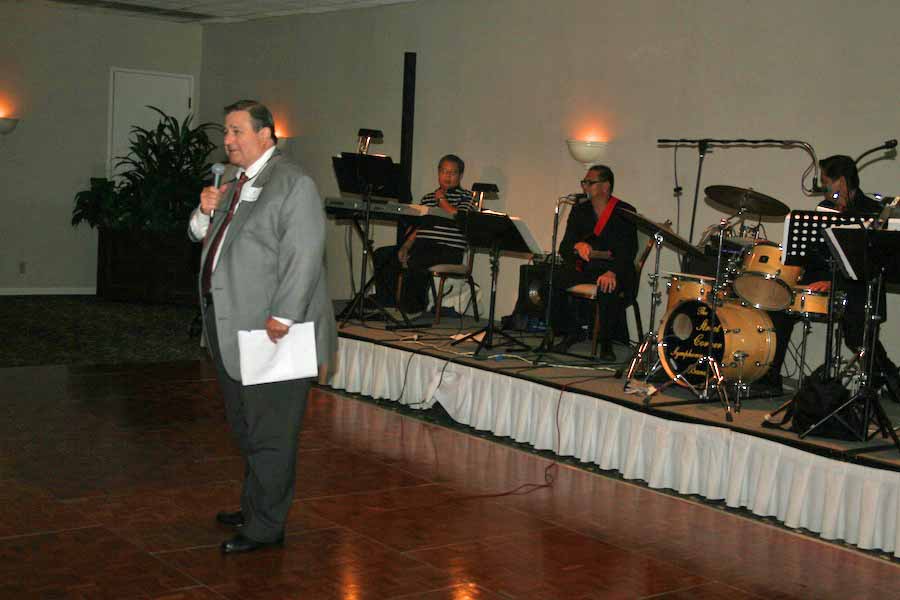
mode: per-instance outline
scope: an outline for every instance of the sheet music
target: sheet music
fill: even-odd
[[[834,232],[835,229],[840,229],[855,228],[855,226],[837,226],[825,229],[825,233],[829,246],[839,254],[842,269],[849,278],[853,280],[858,280],[857,275],[846,255],[842,247],[836,238]]]
[[[539,255],[544,253],[537,241],[536,241],[526,223],[518,217],[510,217],[510,219],[513,223],[532,254]]]

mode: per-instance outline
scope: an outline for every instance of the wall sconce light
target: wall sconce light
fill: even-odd
[[[587,167],[597,164],[606,153],[608,142],[602,141],[598,141],[576,140],[570,139],[566,141],[570,155],[577,161],[583,164]]]
[[[0,134],[4,134],[3,135],[11,133],[16,127],[19,121],[19,118],[3,117],[0,120]]]

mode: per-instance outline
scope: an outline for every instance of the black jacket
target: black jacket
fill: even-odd
[[[637,282],[634,262],[637,252],[637,237],[635,225],[621,216],[621,210],[636,212],[635,208],[627,202],[619,201],[600,236],[594,236],[593,231],[599,217],[590,201],[584,201],[572,208],[568,218],[565,233],[559,248],[560,255],[567,261],[574,256],[574,245],[578,242],[585,241],[595,250],[608,250],[612,252],[611,262],[590,261],[584,268],[598,276],[610,269],[616,274],[617,281],[627,298],[632,298],[636,292]]]

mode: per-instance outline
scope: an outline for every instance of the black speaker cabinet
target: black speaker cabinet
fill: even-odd
[[[519,291],[515,310],[515,314],[539,318],[543,318],[545,314],[549,292],[548,280],[549,276],[549,264],[541,263],[520,265]]]

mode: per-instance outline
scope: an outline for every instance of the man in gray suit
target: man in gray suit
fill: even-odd
[[[200,283],[204,330],[224,399],[226,416],[246,464],[239,511],[218,513],[218,522],[237,528],[237,535],[221,544],[223,553],[245,552],[283,543],[285,524],[294,494],[297,445],[312,379],[244,386],[241,382],[237,331],[265,329],[271,341],[277,343],[294,323],[313,321],[315,328],[320,377],[324,376],[336,350],[336,330],[331,301],[327,295],[324,262],[325,218],[318,190],[311,178],[277,151],[274,121],[270,111],[257,101],[242,100],[225,108],[225,149],[233,169],[222,186],[203,189],[198,207],[192,215],[188,231],[192,240],[203,242]]]

